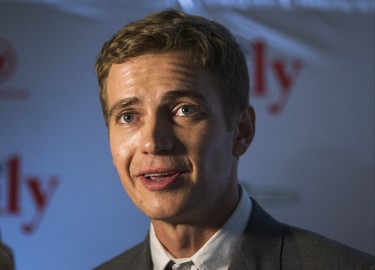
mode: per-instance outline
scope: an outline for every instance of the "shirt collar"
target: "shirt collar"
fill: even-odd
[[[151,256],[153,264],[153,269],[156,270],[164,270],[170,260],[170,258],[167,252],[162,245],[158,239],[154,230],[153,224],[151,222],[150,229],[150,242]]]
[[[252,207],[252,203],[246,190],[240,184],[241,193],[239,202],[232,214],[220,229],[206,242],[204,246],[195,253],[191,258],[196,268],[201,270],[214,269],[228,269],[230,262],[230,260],[237,245],[245,229],[251,213]],[[155,233],[152,223],[150,224],[150,239],[151,255],[154,266],[154,270],[163,270],[169,262],[171,258],[158,239]]]

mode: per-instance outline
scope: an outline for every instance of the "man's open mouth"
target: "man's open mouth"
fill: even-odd
[[[143,176],[148,179],[151,180],[155,181],[163,179],[166,177],[169,177],[174,175],[178,172],[166,172],[162,173],[152,173],[144,174]]]
[[[179,177],[184,173],[178,170],[162,170],[164,171],[156,172],[158,171],[153,171],[145,172],[139,175],[139,178],[145,187],[150,190],[157,191],[165,190],[177,185],[175,184],[179,182],[183,179]]]

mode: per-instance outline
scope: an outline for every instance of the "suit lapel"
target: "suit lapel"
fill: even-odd
[[[282,245],[282,225],[272,218],[268,213],[264,211],[256,201],[252,199],[252,213],[250,219],[229,267],[229,270],[242,270],[246,269],[257,270],[271,270],[280,269]]]
[[[134,258],[130,265],[125,267],[125,269],[130,270],[148,270],[152,269],[151,253],[150,249],[149,240],[149,234],[147,234],[146,238],[142,244],[141,242],[139,253]]]

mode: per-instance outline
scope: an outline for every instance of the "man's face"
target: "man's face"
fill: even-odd
[[[228,131],[226,127],[226,117],[219,95],[219,90],[213,81],[211,75],[184,61],[180,53],[165,53],[163,54],[148,54],[111,66],[107,82],[109,117],[108,121],[110,146],[114,163],[126,192],[137,207],[152,219],[173,222],[187,222],[193,218],[197,218],[208,211],[220,211],[221,206],[225,207],[229,200],[238,199],[236,183],[236,158],[232,153],[236,130]]]

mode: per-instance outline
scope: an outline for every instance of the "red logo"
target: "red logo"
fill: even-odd
[[[237,35],[237,39],[247,59],[250,78],[250,94],[251,98],[261,99],[265,100],[264,104],[268,113],[273,116],[280,115],[286,107],[289,99],[294,89],[299,76],[305,64],[302,59],[293,55],[278,55],[272,52],[268,43],[262,39],[249,40]]]
[[[25,175],[22,170],[21,163],[21,156],[15,155],[10,157],[4,162],[0,162],[0,217],[20,217],[26,214],[24,210],[27,208],[26,204],[33,205],[34,209],[34,213],[28,219],[28,221],[23,222],[21,228],[22,232],[27,233],[32,233],[37,229],[43,218],[45,212],[50,203],[57,188],[60,182],[56,176],[52,176],[46,181],[35,175]]]
[[[0,84],[4,83],[12,77],[16,69],[17,63],[17,56],[12,44],[5,39],[1,37],[0,38]]]
[[[287,60],[280,58],[269,58],[267,54],[267,48],[268,46],[266,42],[262,40],[256,40],[251,45],[253,57],[253,64],[251,68],[253,77],[252,78],[254,84],[251,93],[254,97],[268,98],[271,92],[267,83],[272,79],[276,82],[276,89],[273,90],[278,93],[275,100],[270,100],[267,106],[268,112],[272,115],[280,114],[286,106],[298,76],[303,66],[302,60],[298,58],[295,58]]]
[[[4,38],[0,36],[0,86],[8,81],[14,74],[16,70],[18,62],[16,51],[10,42]],[[26,100],[30,98],[30,94],[29,90],[22,87],[6,86],[0,87],[0,100],[11,100],[15,101]]]

